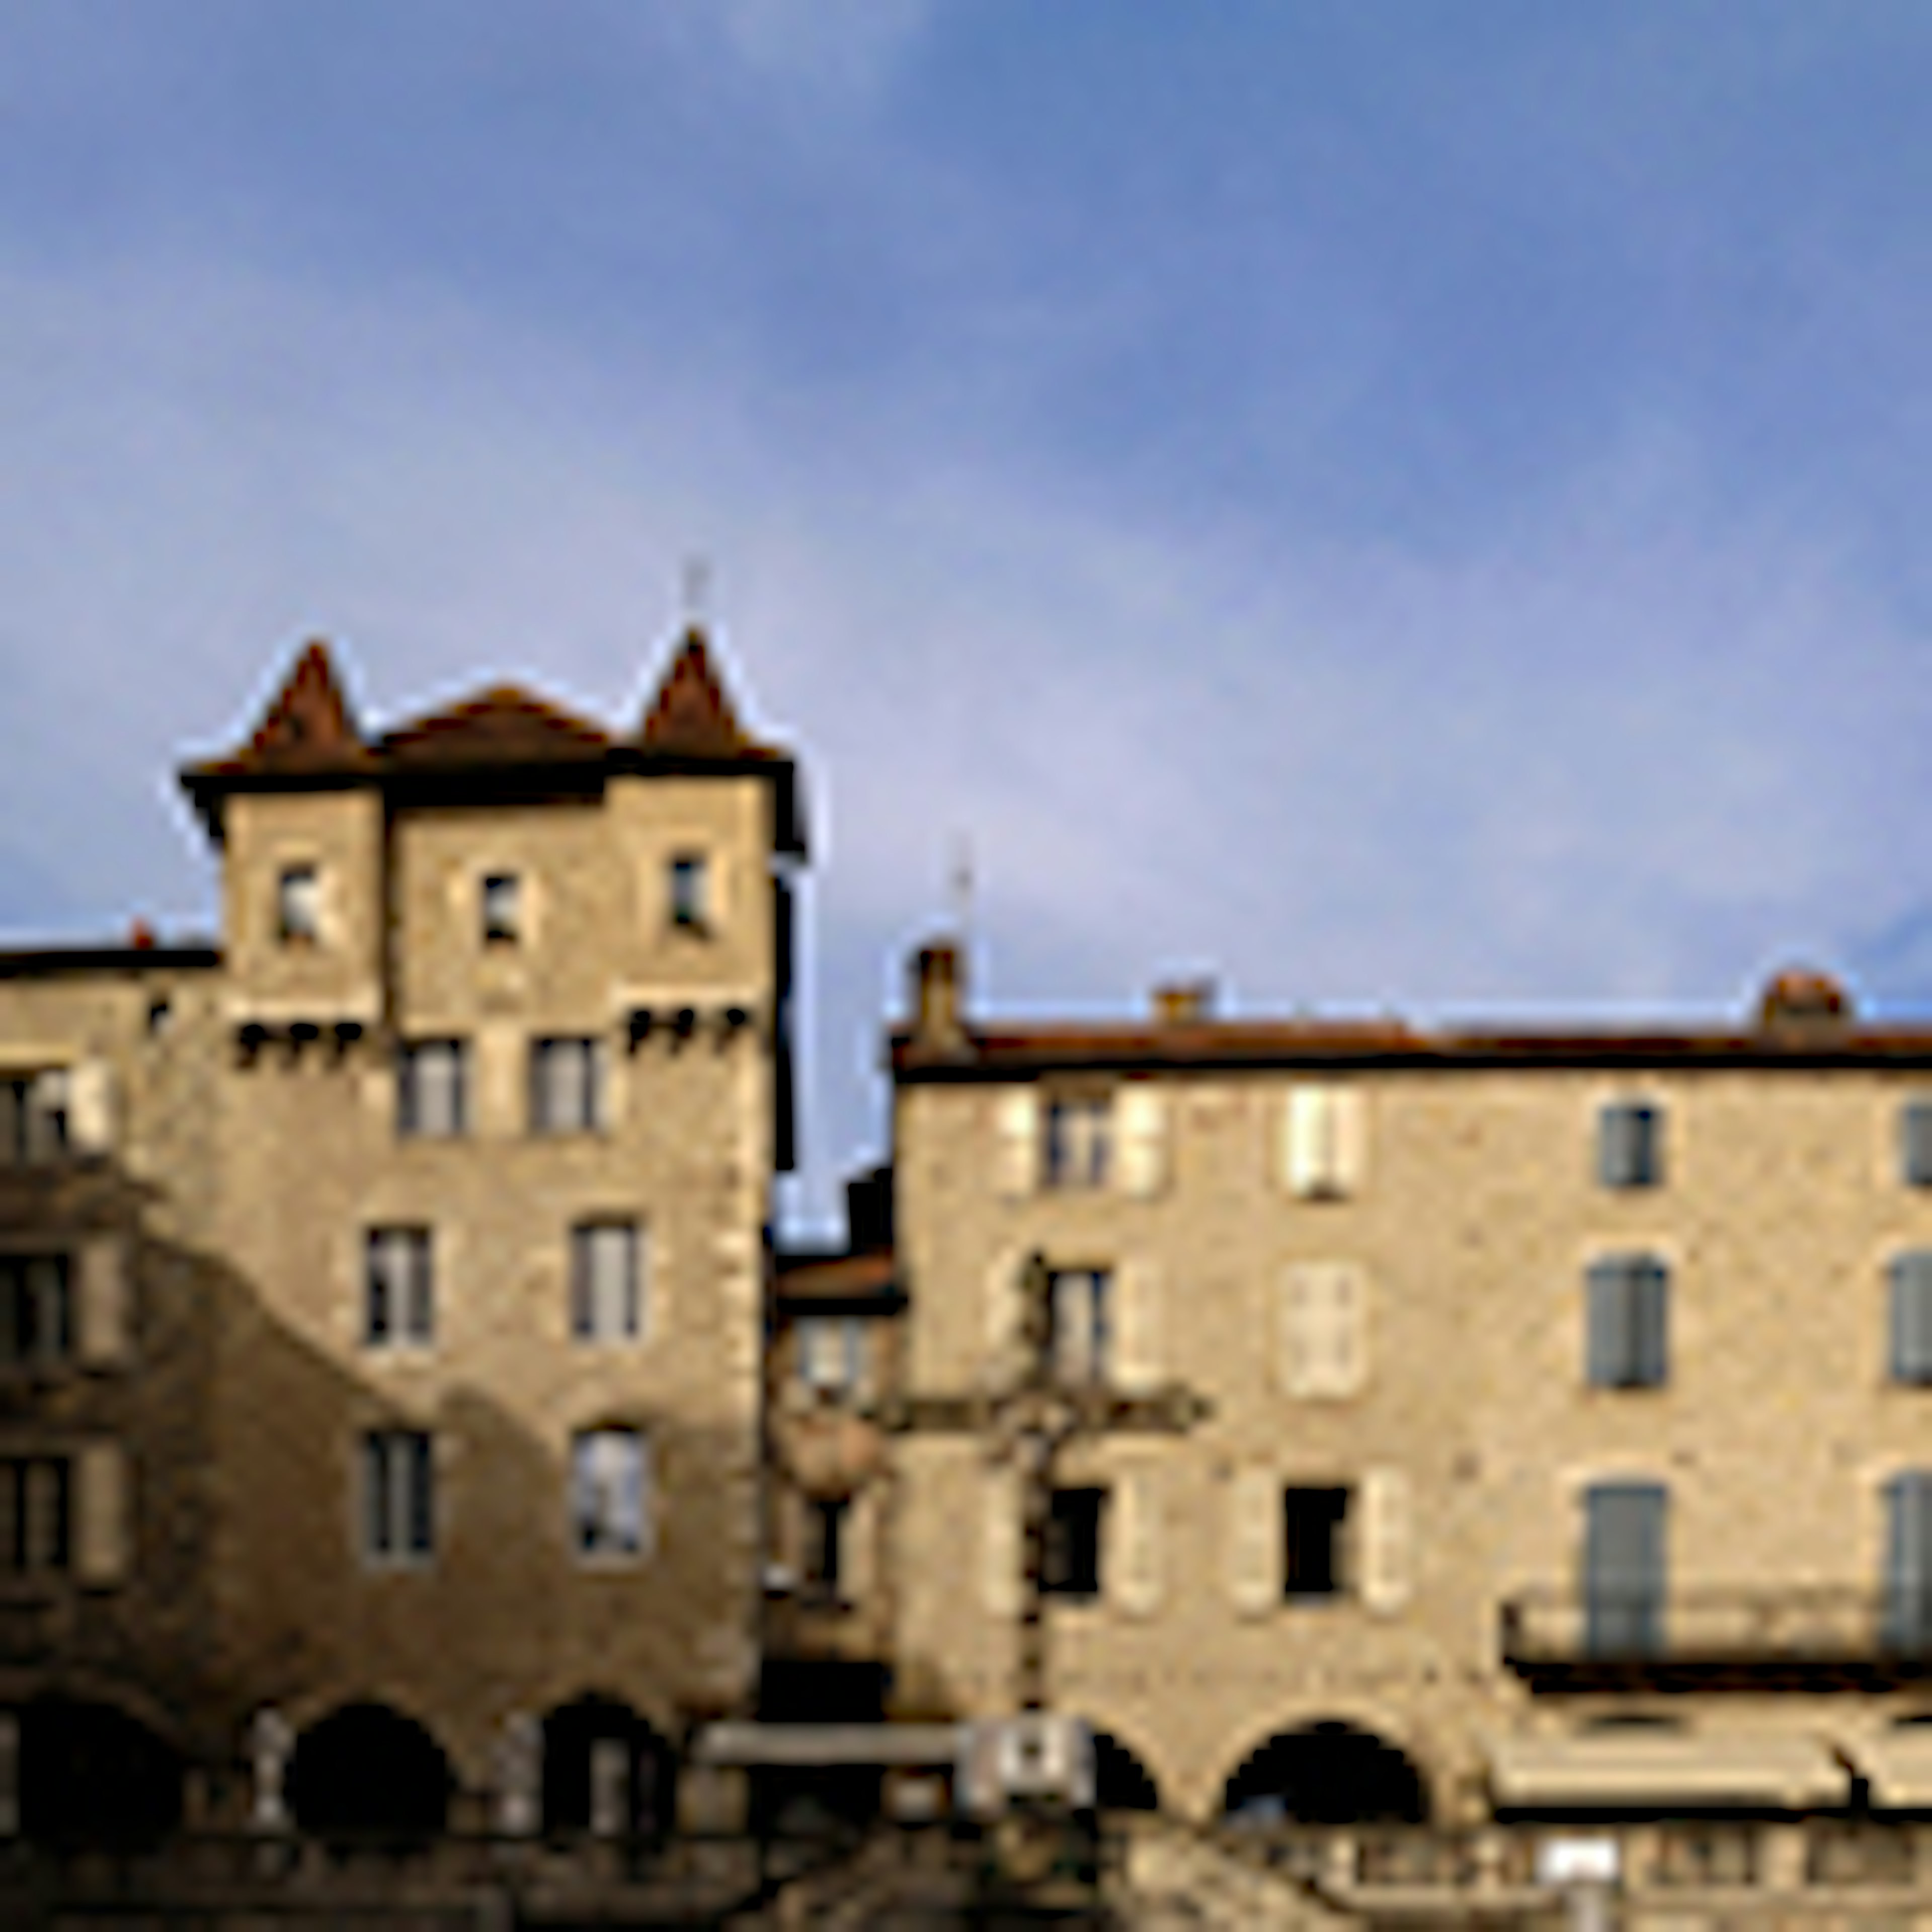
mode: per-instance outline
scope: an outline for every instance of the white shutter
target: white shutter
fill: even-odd
[[[1412,1514],[1409,1480],[1405,1471],[1381,1466],[1367,1470],[1363,1480],[1360,1550],[1360,1595],[1365,1606],[1372,1612],[1388,1615],[1402,1608],[1410,1597]]]
[[[991,1615],[1004,1619],[1017,1616],[1020,1605],[1021,1528],[1016,1482],[1010,1471],[1002,1468],[985,1472],[982,1479],[981,1588],[983,1606]]]
[[[1156,1086],[1142,1082],[1124,1084],[1116,1096],[1114,1112],[1117,1146],[1117,1174],[1120,1190],[1129,1196],[1146,1198],[1158,1192],[1167,1184],[1168,1162],[1168,1103],[1167,1096]]]
[[[1164,1378],[1163,1343],[1163,1300],[1160,1270],[1150,1259],[1129,1258],[1121,1260],[1114,1274],[1114,1312],[1108,1378],[1124,1392],[1144,1392],[1158,1387]]]
[[[1366,1160],[1365,1099],[1360,1089],[1351,1086],[1330,1089],[1331,1124],[1330,1134],[1332,1171],[1330,1183],[1334,1192],[1350,1197],[1360,1192],[1364,1182]]]
[[[1307,1262],[1289,1264],[1283,1271],[1278,1287],[1277,1371],[1282,1391],[1295,1399],[1342,1398],[1360,1392],[1366,1371],[1366,1278],[1359,1265],[1346,1262]]]
[[[1335,1085],[1307,1084],[1291,1088],[1284,1107],[1283,1180],[1289,1191],[1300,1198],[1340,1197],[1356,1192],[1360,1184],[1364,1163],[1364,1134],[1361,1095],[1354,1089]]]
[[[1158,1606],[1160,1598],[1161,1498],[1159,1472],[1151,1466],[1126,1469],[1114,1483],[1106,1516],[1110,1546],[1106,1552],[1105,1573],[1109,1597],[1124,1614],[1137,1616],[1150,1616]]]
[[[112,1066],[103,1059],[91,1058],[81,1060],[71,1069],[67,1098],[69,1140],[77,1151],[100,1154],[110,1150],[113,1143],[113,1084]]]
[[[1273,1469],[1266,1465],[1252,1464],[1238,1470],[1227,1486],[1227,1582],[1231,1600],[1238,1611],[1250,1616],[1265,1612],[1282,1594],[1282,1497]]]
[[[106,1585],[120,1581],[128,1568],[128,1485],[125,1453],[118,1442],[98,1442],[84,1444],[76,1459],[76,1569],[82,1582]]]
[[[111,1366],[126,1360],[129,1340],[128,1274],[124,1246],[118,1235],[92,1235],[82,1244],[77,1258],[78,1282],[76,1297],[78,1353],[83,1363],[95,1366]]]
[[[1033,1192],[1038,1180],[1040,1102],[1036,1089],[1024,1086],[1001,1093],[995,1101],[998,1141],[996,1170],[998,1192],[1009,1198],[1018,1198]]]

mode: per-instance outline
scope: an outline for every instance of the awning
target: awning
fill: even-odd
[[[951,1766],[959,1744],[958,1728],[951,1724],[761,1724],[746,1720],[726,1720],[709,1725],[698,1734],[692,1748],[693,1760],[700,1764],[742,1766]]]
[[[1509,1738],[1492,1742],[1489,1752],[1492,1796],[1497,1805],[1507,1808],[1742,1807],[1800,1809],[1843,1805],[1849,1796],[1847,1774],[1824,1744],[1804,1737],[1642,1731],[1633,1735],[1601,1734]],[[1924,1761],[1932,1774],[1932,1754]]]
[[[1908,1725],[1887,1732],[1845,1738],[1847,1753],[1869,1782],[1870,1797],[1874,1806],[1894,1810],[1932,1810],[1932,1726]]]

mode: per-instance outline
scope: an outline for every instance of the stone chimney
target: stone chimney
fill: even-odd
[[[1162,1026],[1196,1024],[1210,1019],[1214,1014],[1215,988],[1211,980],[1202,979],[1184,982],[1169,982],[1157,985],[1153,991],[1153,1007],[1156,1020]]]
[[[1765,987],[1758,1004],[1757,1024],[1762,1032],[1804,1040],[1843,1032],[1856,1023],[1856,1009],[1843,986],[1827,974],[1802,967],[1790,967],[1778,973]]]
[[[968,1048],[964,1016],[966,973],[963,950],[957,942],[940,940],[922,948],[916,955],[913,983],[914,1003],[913,1039],[916,1046],[928,1052],[958,1052]]]

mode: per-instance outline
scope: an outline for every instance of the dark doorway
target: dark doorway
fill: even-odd
[[[178,1753],[146,1726],[113,1706],[85,1700],[50,1697],[33,1700],[19,1712],[20,1822],[24,1835],[42,1841],[148,1842],[164,1836],[180,1823],[183,1768]]]
[[[1091,1600],[1100,1594],[1102,1526],[1108,1493],[1102,1487],[1055,1489],[1051,1494],[1042,1557],[1041,1588],[1048,1593],[1081,1600]]]
[[[289,1767],[287,1801],[300,1828],[320,1834],[432,1836],[444,1830],[454,1780],[448,1760],[430,1734],[418,1723],[383,1705],[360,1703],[343,1707],[303,1733]]]
[[[557,1834],[595,1830],[606,1836],[657,1838],[668,1832],[674,1820],[676,1757],[671,1747],[648,1721],[620,1700],[592,1694],[554,1709],[544,1721],[543,1732],[542,1814],[544,1831]]]
[[[1100,1811],[1153,1811],[1159,1810],[1158,1790],[1150,1773],[1135,1752],[1111,1734],[1096,1729],[1094,1736],[1096,1807]]]
[[[751,1820],[753,1832],[760,1838],[833,1838],[861,1834],[878,1821],[882,1809],[882,1773],[877,1766],[766,1766],[754,1768],[751,1781]]]
[[[1420,1822],[1427,1817],[1427,1797],[1420,1773],[1401,1750],[1346,1724],[1330,1721],[1271,1737],[1243,1763],[1226,1786],[1223,1812],[1230,1821],[1255,1823],[1292,1821],[1321,1823],[1344,1823],[1381,1820]]]

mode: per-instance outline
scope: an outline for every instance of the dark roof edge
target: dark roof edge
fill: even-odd
[[[220,947],[210,944],[136,946],[119,944],[0,950],[0,979],[15,979],[74,973],[199,970],[219,968],[224,958]]]

